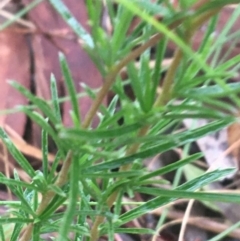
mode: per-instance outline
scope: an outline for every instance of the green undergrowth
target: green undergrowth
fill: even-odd
[[[161,218],[156,229],[140,228],[130,228],[124,225],[154,210],[178,199],[194,199],[214,204],[215,201],[234,203],[240,203],[240,196],[236,194],[223,194],[206,192],[203,187],[232,173],[234,169],[215,170],[207,172],[199,171],[183,184],[176,180],[168,190],[160,185],[166,182],[162,175],[177,170],[203,157],[204,153],[189,154],[190,144],[205,136],[218,131],[238,121],[234,114],[234,107],[239,108],[240,83],[226,83],[231,78],[237,77],[240,56],[229,58],[229,53],[221,54],[222,46],[231,38],[232,43],[239,33],[230,34],[230,30],[240,11],[240,7],[236,8],[230,19],[216,38],[214,36],[219,11],[228,4],[238,3],[238,1],[220,0],[207,1],[181,0],[178,8],[173,7],[169,1],[148,1],[134,0],[99,1],[89,0],[85,1],[92,33],[87,32],[71,13],[61,0],[48,0],[81,40],[82,46],[88,54],[101,74],[104,80],[100,89],[95,90],[85,86],[86,94],[76,93],[73,80],[65,56],[60,52],[59,60],[72,108],[71,114],[73,125],[70,129],[63,125],[59,104],[66,100],[58,97],[55,76],[51,76],[51,85],[52,101],[47,101],[39,98],[16,82],[10,81],[11,85],[29,99],[31,106],[19,106],[11,110],[1,111],[1,113],[21,111],[42,128],[42,169],[36,171],[14,145],[2,128],[0,132],[0,137],[13,157],[29,177],[31,182],[22,181],[16,170],[11,180],[0,173],[0,183],[5,184],[17,198],[17,201],[0,201],[0,205],[7,206],[7,211],[0,219],[0,240],[36,241],[44,240],[42,235],[47,233],[58,241],[96,241],[102,236],[107,236],[107,240],[114,240],[114,233],[152,234],[154,238],[157,229],[163,224]],[[178,161],[149,172],[143,161],[159,154],[177,148],[183,148],[183,156]],[[210,120],[205,126],[189,129],[177,129],[185,118]],[[83,95],[88,95],[94,100],[86,116],[81,116],[78,104]],[[191,48],[191,40],[197,30],[203,26],[206,30],[197,51]],[[103,8],[108,9],[109,19],[113,30],[110,35],[100,26]],[[170,66],[163,65],[169,40],[177,45]],[[53,164],[48,161],[48,136],[54,141],[57,151]],[[136,193],[149,195],[150,199],[139,203],[133,200]],[[128,197],[132,202],[133,209],[123,212],[126,203],[122,197]],[[20,17],[41,1],[34,2],[15,16]],[[102,104],[110,90],[115,94],[107,106]],[[129,27],[136,16],[140,20],[138,25],[129,33]],[[133,90],[134,100],[125,93],[125,86]],[[91,124],[96,114],[99,118],[98,126],[93,129]],[[11,24],[12,20],[3,24],[0,28],[4,29]],[[217,235],[215,240],[220,240],[227,232]],[[127,78],[122,79],[120,72],[126,71]],[[228,97],[232,104],[223,101],[222,97]],[[154,60],[154,65],[150,67],[149,62]],[[10,228],[11,234],[7,237]]]

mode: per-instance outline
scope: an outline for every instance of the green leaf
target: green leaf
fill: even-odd
[[[64,198],[67,198],[67,196],[65,192],[64,191],[63,192],[61,188],[55,185],[50,185],[47,187],[55,192],[55,193]]]
[[[171,11],[166,7],[162,4],[158,4],[154,2],[148,1],[137,0],[133,0],[133,2],[135,2],[138,6],[142,8],[142,10],[147,11],[152,14],[157,14],[161,13],[161,16],[166,17],[167,17],[172,14],[172,11]]]
[[[16,169],[13,170],[14,179],[18,181],[20,181],[20,179],[18,173]],[[17,185],[16,189],[19,193],[23,195],[24,191],[22,187],[18,186]],[[33,178],[35,178],[34,176]]]
[[[8,186],[10,185],[14,185],[30,189],[30,190],[34,190],[38,191],[38,188],[32,184],[30,184],[20,181],[9,179],[6,177],[0,177],[0,183],[2,183]]]
[[[200,95],[198,96],[191,97],[189,98],[193,98],[197,101],[198,101],[202,102],[203,106],[205,106],[214,110],[218,110],[220,113],[220,111],[224,113],[230,113],[231,115],[236,111],[236,107],[234,107],[232,103],[228,103],[225,101],[223,102],[222,100],[215,98],[213,98],[205,96],[204,97]]]
[[[132,132],[139,130],[139,128],[143,126],[145,124],[141,123],[134,123],[136,124],[126,125],[118,128],[106,130],[87,130],[76,128],[71,128],[62,130],[59,135],[61,138],[71,140],[79,140],[77,141],[86,140],[96,140],[108,138],[115,138],[123,135],[127,135]]]
[[[232,93],[239,93],[240,91],[240,83],[231,83],[227,84],[228,88],[230,89],[226,90],[224,89],[220,86],[219,85],[207,86],[196,88],[188,89],[185,91],[180,93],[181,96],[192,97],[194,98],[194,96],[198,95],[198,98],[200,95],[201,99],[203,97],[222,97],[227,96]]]
[[[231,226],[225,230],[209,240],[207,241],[216,241],[223,240],[223,238],[232,232],[236,229],[240,227],[240,221],[236,223]]]
[[[195,103],[190,105],[188,104],[182,104],[174,106],[168,106],[169,112],[164,115],[163,118],[176,119],[181,120],[189,118],[194,119],[192,118],[211,119],[217,119],[217,120],[228,117],[232,118],[232,115],[227,115],[218,110],[215,110],[209,107],[198,106],[198,105],[199,104]]]
[[[5,240],[4,230],[2,225],[0,225],[0,237],[2,241],[6,241]]]
[[[218,33],[218,36],[215,40],[209,52],[209,56],[214,52],[212,51],[216,51],[216,48],[221,48],[222,50],[224,36],[228,38],[230,30],[236,22],[239,16],[240,11],[240,7],[238,6],[231,15],[231,16],[226,23],[222,29],[223,30]],[[198,11],[199,13],[202,12],[203,12],[211,8],[212,6],[215,7],[219,4],[220,6],[223,5],[235,3],[239,3],[239,1],[237,0],[233,0],[229,1],[217,1],[209,2],[203,5]]]
[[[54,176],[58,166],[60,162],[60,161],[64,159],[64,156],[62,152],[60,151],[59,150],[55,156],[54,160],[52,164],[50,172],[48,176],[48,180],[47,178],[48,183],[52,183],[54,180]]]
[[[153,156],[161,152],[172,149],[173,148],[176,146],[176,143],[172,142],[168,142],[168,143],[161,144],[156,147],[152,148],[150,148],[146,151],[144,151],[134,154],[130,156],[124,157],[116,160],[110,161],[104,163],[98,164],[94,166],[88,167],[87,169],[83,169],[83,172],[90,173],[90,172],[94,172],[112,169],[117,168],[123,165],[125,165],[131,163],[140,158],[142,159],[145,158]]]
[[[25,212],[25,214],[33,216],[35,219],[37,216],[31,207],[29,203],[30,203],[29,200],[27,200],[26,196],[25,196],[17,190],[16,190],[12,192],[14,193],[14,195],[19,198],[19,199],[21,202],[21,209],[20,207],[21,212]]]
[[[152,110],[151,109],[154,102],[154,99],[150,97],[152,93],[152,84],[153,86],[152,79],[152,72],[149,66],[150,58],[150,51],[148,48],[140,57],[140,62],[139,79],[139,83],[137,83],[141,86],[143,95],[143,103],[142,110],[146,113],[147,113]],[[147,27],[144,28],[147,29]]]
[[[137,234],[151,234],[151,235],[155,234],[155,231],[150,229],[144,228],[117,228],[113,231],[115,231],[115,233],[122,233]]]
[[[167,140],[161,140],[161,144],[157,143],[152,147],[148,147],[148,149],[132,155],[130,156],[124,157],[114,160],[98,164],[94,166],[91,166],[86,169],[84,169],[81,171],[88,173],[101,171],[105,170],[109,170],[120,167],[120,166],[132,163],[133,162],[138,159],[142,159],[150,157],[162,152],[173,149],[174,148],[181,145],[185,144],[190,143],[206,135],[221,129],[233,122],[233,120],[218,120],[220,121],[215,121],[204,126],[193,130],[190,130],[186,132],[174,135]]]
[[[14,226],[14,228],[11,236],[10,241],[18,241],[19,239],[19,238],[22,228],[24,224],[25,223],[16,223]]]
[[[74,155],[71,162],[70,175],[70,188],[69,199],[69,203],[66,210],[62,220],[62,224],[61,224],[59,232],[59,236],[58,240],[61,241],[66,241],[68,236],[68,234],[73,218],[75,215],[75,210],[79,193],[79,184],[78,186],[79,178],[79,166],[78,157],[77,159]]]
[[[75,117],[77,119],[77,123],[78,122],[76,127],[79,127],[81,122],[79,107],[77,96],[77,94],[73,79],[72,80],[71,72],[67,63],[67,61],[65,57],[61,52],[59,55],[59,57],[61,68],[65,81],[69,94],[71,101],[72,106]]]
[[[220,71],[228,70],[234,66],[239,63],[240,59],[240,56],[239,55],[235,55],[237,56],[233,57],[226,61],[222,64],[217,67],[216,70],[217,71],[222,72]]]
[[[130,179],[119,179],[119,180],[108,186],[106,190],[104,190],[101,196],[102,201],[103,200],[107,200],[108,197],[112,194],[118,189],[124,188],[124,192],[125,190],[126,192],[125,187],[129,187],[126,184],[130,182]]]
[[[156,97],[157,91],[157,89],[159,85],[159,76],[161,76],[162,69],[162,65],[161,64],[164,58],[164,57],[166,50],[167,44],[167,40],[168,39],[164,38],[163,39],[159,41],[158,45],[156,47],[156,59],[155,64],[152,75],[152,79],[153,85],[152,83],[152,88],[150,96],[148,96],[149,99],[150,97],[153,104],[154,102]]]
[[[28,90],[24,87],[18,83],[13,81],[10,81],[11,86],[12,86],[16,89],[28,99],[35,105],[48,117],[53,124],[57,123],[57,120],[52,110],[45,100],[43,100],[35,96]]]
[[[119,5],[117,14],[114,25],[114,30],[113,35],[111,41],[112,51],[116,53],[117,54],[121,48],[123,44],[126,37],[127,30],[129,29],[129,26],[133,17],[133,14],[129,11],[121,6],[120,7]]]
[[[89,231],[90,230],[83,225],[83,226],[76,225],[72,225],[70,228],[70,231],[74,231],[77,235],[79,238],[79,235],[90,236]]]
[[[100,173],[99,172],[95,173],[81,173],[81,178],[102,178],[104,179],[115,178],[119,177],[118,178],[122,177],[127,178],[131,177],[140,176],[145,172],[142,171],[128,171],[124,172],[114,172],[108,173],[104,172]]]
[[[144,100],[143,91],[143,87],[139,81],[139,77],[138,72],[133,62],[130,62],[127,67],[128,73],[131,83],[132,89],[133,87],[134,94],[136,97],[141,107],[141,109],[144,109]],[[148,81],[150,80],[145,80]]]
[[[201,168],[191,164],[187,164],[189,165],[185,165],[183,168],[184,173],[185,177],[187,180],[188,181],[189,181],[203,174],[204,172],[205,171]]]
[[[148,174],[142,176],[137,180],[141,181],[152,178],[153,177],[163,175],[179,168],[186,165],[187,164],[200,158],[204,156],[203,155],[202,153],[197,153],[188,157],[173,163],[159,169]]]
[[[211,18],[213,19],[210,20],[206,30],[205,31],[204,37],[202,41],[198,51],[201,52],[208,52],[208,55],[204,55],[206,56],[206,59],[209,55],[209,49],[210,49],[213,42],[213,38],[210,36],[215,36],[212,34],[214,34],[218,20],[218,15],[215,16]]]
[[[119,217],[119,222],[116,224],[120,226],[132,220],[151,211],[177,199],[179,197],[171,195],[173,196],[169,197],[166,197],[160,196],[153,199],[140,206],[133,209],[125,213]],[[227,175],[233,171],[233,169],[227,169],[225,170],[218,170],[211,172],[209,172],[182,185],[177,188],[176,190],[181,191],[194,191],[212,182],[217,180],[222,177]],[[141,187],[136,187],[135,190],[141,192]]]
[[[184,143],[183,144],[189,143],[198,139],[206,135],[208,135],[222,129],[230,124],[235,122],[235,120],[231,118],[229,119],[225,118],[227,119],[219,120],[217,120],[210,123],[202,127],[190,130],[189,131],[177,134],[176,133],[173,137],[177,138],[174,140],[178,141],[177,140]]]
[[[61,0],[49,0],[49,1],[57,11],[60,15],[72,29],[77,35],[78,37],[84,41],[84,43],[88,48],[93,49],[94,47],[94,43],[91,36],[83,27],[79,22],[73,15],[66,6]]]
[[[40,241],[40,235],[41,231],[40,233],[41,225],[39,223],[35,223],[33,227],[32,241]]]
[[[42,159],[43,173],[46,180],[47,180],[48,174],[48,136],[46,131],[44,130],[42,130]]]
[[[114,208],[114,215],[118,216],[116,217],[120,216],[120,215],[122,211],[122,204],[124,192],[123,188],[122,190],[121,188],[118,192],[115,203]]]
[[[190,199],[194,199],[202,201],[209,201],[214,202],[212,201],[219,202],[238,203],[240,202],[240,195],[236,194],[230,194],[232,193],[227,194],[223,194],[207,192],[192,192],[186,191],[172,190],[168,190],[152,188],[148,188],[140,187],[141,188],[136,188],[135,191],[156,196],[180,198]]]
[[[39,113],[31,111],[24,107],[21,107],[21,110],[25,113],[36,123],[48,133],[53,139],[58,147],[61,149],[59,139],[54,129],[48,124],[47,120],[44,119]]]
[[[51,94],[53,107],[54,113],[56,119],[58,124],[62,123],[61,114],[59,103],[58,93],[56,80],[54,75],[52,73],[50,78],[51,82]]]
[[[30,223],[34,221],[33,219],[23,218],[9,218],[11,217],[7,218],[9,217],[4,218],[6,217],[1,217],[0,220],[0,224],[7,224],[12,223],[23,224]]]
[[[32,183],[34,184],[43,192],[47,190],[47,182],[43,173],[39,170],[35,171],[35,178],[34,176],[33,181]]]
[[[32,179],[35,175],[35,171],[34,170],[27,160],[23,155],[14,145],[10,139],[1,127],[0,130],[0,137],[13,157],[23,169]],[[1,176],[0,178],[1,180]]]
[[[48,220],[51,216],[56,210],[58,208],[66,201],[66,197],[56,195],[48,206],[44,211],[39,217],[39,219],[44,220],[44,221]],[[59,229],[59,226],[58,227]]]

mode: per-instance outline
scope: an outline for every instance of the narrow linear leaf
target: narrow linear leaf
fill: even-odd
[[[132,220],[153,210],[167,204],[172,201],[176,200],[179,197],[167,197],[159,196],[149,201],[144,204],[129,211],[120,216],[120,221],[116,224],[118,225],[122,225]],[[227,175],[233,171],[233,169],[228,169],[224,170],[218,170],[211,172],[209,172],[186,183],[185,183],[177,188],[175,189],[177,190],[194,191],[212,182],[217,180],[222,177]]]
[[[163,6],[165,5],[154,3],[156,2],[146,1],[138,0],[134,0],[134,2],[136,2],[142,9],[143,10],[147,11],[152,14],[157,14],[161,13],[162,16],[168,16],[172,14],[172,12],[166,7]]]
[[[235,122],[234,118],[228,118],[221,120],[217,120],[210,123],[202,127],[190,130],[186,132],[181,133],[174,135],[177,141],[178,139],[180,142],[184,142],[184,144],[189,143],[188,140],[194,140],[194,141],[208,134],[208,135],[222,129],[230,124]]]
[[[64,155],[60,152],[62,151],[58,151],[55,156],[54,160],[51,167],[50,173],[48,175],[48,180],[47,178],[48,183],[52,183],[54,178],[54,176],[60,161],[64,159]]]
[[[3,205],[7,205],[11,206],[12,205],[18,207],[20,207],[21,203],[20,201],[0,201],[0,205],[3,206]]]
[[[67,198],[66,193],[59,187],[55,185],[49,185],[49,187],[48,185],[49,189],[53,190],[54,192],[60,196],[64,197],[62,198]]]
[[[144,88],[141,84],[139,80],[139,76],[138,72],[139,72],[136,68],[133,62],[131,62],[127,65],[127,69],[129,77],[131,80],[131,85],[133,89],[134,93],[134,95],[137,99],[142,109],[144,109],[144,97],[143,88]]]
[[[15,180],[7,178],[8,177],[0,177],[0,183],[2,183],[8,186],[10,185],[14,185],[30,189],[30,190],[34,190],[38,191],[39,189],[35,186],[31,184],[29,184],[25,182]]]
[[[14,193],[13,194],[17,197],[18,197],[21,202],[21,211],[31,215],[35,218],[37,217],[37,216],[29,204],[29,200],[28,200],[24,197],[22,193],[21,193],[17,190],[12,192]]]
[[[203,55],[207,57],[209,56],[209,48],[211,48],[212,40],[211,36],[212,36],[215,30],[217,22],[218,22],[218,16],[214,16],[210,21],[205,32],[203,39],[201,43],[198,51],[201,53],[204,53],[208,55]]]
[[[2,241],[6,241],[5,240],[4,230],[2,225],[0,225],[0,237]]]
[[[66,210],[62,220],[62,224],[60,229],[59,232],[59,236],[58,240],[60,241],[64,241],[67,240],[69,230],[71,226],[72,221],[75,214],[75,210],[77,203],[79,184],[78,185],[79,173],[79,163],[78,158],[73,157],[72,160],[70,174],[70,186],[69,203]]]
[[[177,169],[185,165],[202,157],[203,157],[203,154],[201,153],[196,153],[186,158],[173,163],[162,168],[158,170],[152,172],[148,174],[144,175],[139,178],[139,181],[142,181],[153,177],[162,175]]]
[[[10,240],[11,241],[17,241],[19,240],[19,236],[21,232],[22,228],[24,224],[22,223],[16,223],[13,230]]]
[[[144,228],[116,228],[115,231],[115,233],[122,233],[137,234],[153,234],[151,235],[155,234],[155,231],[150,229]]]
[[[94,43],[91,36],[83,27],[79,22],[73,15],[66,6],[61,0],[49,0],[49,1],[61,16],[72,29],[78,36],[80,38],[84,41],[85,45],[92,49],[94,48]]]
[[[59,55],[59,57],[61,68],[65,81],[69,94],[71,101],[72,106],[75,117],[77,120],[76,127],[79,127],[81,122],[79,108],[77,96],[77,94],[72,77],[67,61],[65,57],[61,52]]]
[[[14,180],[20,181],[20,178],[16,169],[13,170]],[[24,191],[22,187],[18,186],[17,185],[16,189],[22,196],[24,192]]]
[[[28,99],[38,108],[50,119],[51,122],[55,124],[57,121],[57,120],[52,110],[49,105],[48,105],[46,101],[35,96],[28,90],[23,86],[16,82],[12,81],[10,81],[11,86],[12,86],[16,89]]]
[[[164,58],[165,53],[167,45],[167,38],[162,38],[164,39],[160,40],[157,46],[156,53],[156,59],[155,64],[152,75],[152,83],[153,81],[152,88],[152,92],[150,96],[152,97],[150,97],[152,100],[152,102],[153,104],[156,96],[157,90],[158,85],[159,87],[159,77],[161,73],[162,69],[162,65],[161,64]]]
[[[219,85],[215,85],[211,86],[203,87],[189,89],[180,93],[180,95],[185,96],[192,96],[194,97],[196,95],[206,97],[210,97],[208,96],[214,97],[218,97],[225,96],[232,93],[236,93],[240,92],[240,83],[230,83],[226,85],[230,88],[227,91],[220,86]]]
[[[115,20],[113,36],[112,35],[111,42],[112,50],[116,53],[118,53],[122,46],[121,45],[123,44],[126,37],[126,34],[129,28],[129,26],[133,17],[133,15],[131,11],[129,11],[121,6],[119,6],[118,9],[117,15]]]
[[[56,79],[55,77],[52,73],[50,78],[51,82],[51,91],[52,101],[54,112],[57,122],[57,123],[61,123],[62,121],[61,117],[61,113],[59,104],[60,102],[59,103],[58,92],[57,88]]]
[[[142,54],[140,58],[140,65],[139,76],[138,80],[139,84],[142,88],[143,98],[143,103],[142,110],[146,113],[148,113],[151,109],[154,102],[154,95],[151,99],[152,89],[153,84],[152,81],[152,72],[149,66],[150,58],[150,51],[149,49],[142,53]],[[147,29],[147,28],[148,27],[144,28]]]
[[[15,146],[5,132],[1,127],[0,130],[0,137],[4,143],[11,154],[18,163],[28,175],[32,178],[35,176],[35,172],[34,170],[27,160],[23,155]]]
[[[65,139],[88,140],[93,140],[107,138],[111,138],[118,137],[124,135],[126,135],[137,130],[145,124],[142,123],[136,123],[134,124],[125,126],[113,129],[105,130],[92,130],[90,131],[77,128],[72,128],[61,131],[59,135],[61,138]]]
[[[48,220],[50,216],[54,215],[53,214],[56,210],[58,208],[64,203],[65,200],[66,202],[66,197],[56,195],[46,209],[39,217],[41,220]],[[59,229],[59,226],[58,227]]]
[[[0,220],[0,224],[4,224],[15,223],[23,224],[30,223],[34,221],[33,219],[23,218],[9,218],[1,217]]]
[[[25,113],[36,123],[48,133],[53,139],[60,149],[60,144],[59,139],[55,131],[54,130],[40,114],[36,112],[31,111],[24,107],[21,107],[21,110]]]
[[[42,159],[43,173],[46,180],[48,176],[48,136],[46,131],[44,130],[42,130]]]
[[[116,160],[114,160],[107,162],[98,164],[94,166],[88,167],[87,169],[83,169],[83,172],[89,173],[112,169],[117,168],[123,165],[129,164],[138,159],[142,159],[150,157],[162,152],[169,150],[181,145],[185,144],[190,143],[206,135],[217,131],[223,128],[233,122],[233,120],[219,120],[208,124],[205,126],[184,132],[185,133],[176,134],[168,141],[166,140],[165,142],[158,144],[153,147],[151,147],[144,151],[134,154],[130,156],[120,158]]]
[[[208,112],[209,113],[204,113],[204,110],[203,112],[189,113],[184,113],[174,114],[170,113],[164,116],[163,118],[172,120],[173,119],[177,120],[190,119],[216,119],[218,120],[222,118],[226,117],[226,115],[220,112],[214,111],[212,112],[214,113]],[[231,116],[229,115],[229,117],[233,117]]]
[[[108,226],[107,224],[108,227],[107,232],[108,240],[110,241],[114,241],[115,240],[114,237],[114,232],[115,234],[112,220],[113,219],[107,218],[108,223],[107,221]]]
[[[227,194],[223,194],[207,192],[191,192],[187,191],[171,190],[160,189],[152,188],[148,188],[140,187],[142,188],[138,188],[134,189],[138,192],[157,196],[180,198],[193,199],[204,201],[219,202],[238,203],[240,202],[240,195],[238,194],[230,194],[232,193]]]
[[[210,183],[230,174],[236,170],[234,168],[230,168],[228,169],[220,170],[216,170],[209,172],[206,173],[200,176],[185,183],[177,187],[176,190],[187,190],[192,191],[197,189]]]
[[[89,233],[89,229],[84,226],[72,225],[70,228],[70,230],[76,232],[76,235],[77,233],[79,238],[79,234],[81,235],[90,236]]]
[[[90,173],[90,172],[94,172],[112,169],[117,168],[123,165],[125,165],[131,163],[136,160],[140,158],[142,159],[145,158],[156,155],[157,154],[164,151],[169,150],[175,147],[176,145],[177,144],[173,142],[169,142],[167,143],[161,144],[156,147],[148,149],[147,151],[140,152],[136,154],[130,155],[132,156],[125,157],[115,160],[104,163],[98,164],[94,166],[88,167],[88,168],[83,170],[83,172]]]
[[[114,172],[108,173],[102,172],[104,173],[81,173],[81,177],[84,178],[82,177],[89,178],[101,178],[105,179],[121,177],[129,177],[140,176],[144,173],[141,171],[127,171],[125,172]]]
[[[37,223],[35,224],[34,225],[33,230],[32,241],[40,241],[40,231],[41,225]]]
[[[123,186],[131,181],[128,179],[121,179],[115,182],[115,183],[111,185],[103,192],[102,197],[107,199],[114,191],[120,188],[125,187]]]
[[[223,238],[236,229],[240,227],[240,221],[232,225],[228,228],[214,237],[207,241],[216,241],[223,240]]]

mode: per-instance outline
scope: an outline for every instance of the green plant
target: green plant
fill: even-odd
[[[150,172],[145,169],[143,160],[180,146],[185,146],[204,136],[222,129],[236,121],[235,117],[217,109],[220,105],[223,110],[228,110],[229,106],[218,98],[228,96],[239,107],[237,95],[240,90],[240,84],[227,84],[226,80],[235,74],[238,66],[239,56],[224,61],[216,65],[215,55],[222,44],[220,40],[214,43],[211,35],[214,31],[218,12],[227,4],[239,2],[234,0],[198,1],[180,1],[181,7],[177,10],[167,1],[130,1],[126,0],[106,1],[113,29],[112,36],[107,36],[99,23],[103,5],[93,0],[86,1],[90,21],[92,28],[91,35],[78,23],[60,0],[50,0],[51,3],[76,33],[84,42],[83,46],[98,68],[104,79],[103,85],[98,92],[88,89],[95,101],[84,119],[80,116],[77,96],[67,62],[63,54],[58,55],[72,106],[72,116],[74,125],[71,129],[64,127],[62,123],[55,78],[51,78],[52,101],[50,103],[35,96],[16,82],[10,84],[30,100],[33,106],[20,106],[16,111],[23,111],[42,128],[42,140],[43,166],[42,171],[35,171],[24,156],[17,149],[1,128],[0,135],[8,150],[31,179],[30,184],[20,180],[16,171],[13,179],[9,179],[1,173],[0,182],[6,185],[20,201],[0,201],[0,205],[7,205],[9,212],[0,219],[0,238],[5,241],[4,232],[8,224],[14,223],[11,240],[18,240],[22,232],[21,241],[41,240],[40,234],[58,232],[57,240],[83,240],[96,241],[101,235],[107,235],[109,240],[114,240],[114,233],[142,233],[155,234],[154,230],[143,228],[124,228],[123,225],[153,210],[179,198],[185,198],[209,201],[240,202],[240,196],[235,194],[220,194],[197,191],[206,185],[230,173],[231,169],[208,172],[171,190],[153,188],[157,177],[181,167],[202,157],[201,153],[190,155],[186,152],[185,157],[177,162]],[[186,118],[207,118],[211,122],[204,127],[178,132],[169,132]],[[135,192],[149,194],[152,198],[144,203],[136,203],[132,210],[122,213],[123,195],[133,198]],[[198,51],[194,51],[190,48],[191,38],[200,26],[208,22],[208,28]],[[169,40],[173,41],[177,47],[171,64],[167,69],[162,67],[166,47]],[[48,135],[52,138],[58,150],[54,161],[50,168],[46,154],[48,149]],[[103,106],[102,102],[111,88],[115,95],[109,106]],[[134,16],[138,16],[141,20],[139,25],[129,34],[128,30]],[[101,111],[99,124],[96,129],[91,129],[91,123],[97,111]],[[124,85],[130,85],[134,93],[135,101],[131,100],[124,91]],[[153,69],[149,65],[151,56],[150,51],[151,47],[155,47],[156,58]],[[120,72],[124,67],[128,75],[127,81],[121,79]],[[163,15],[160,22],[153,16],[159,12]],[[160,95],[158,90],[160,86],[159,81],[166,71],[162,82]],[[227,31],[218,38],[226,41]],[[62,160],[61,172],[56,174],[56,170]],[[139,57],[139,70],[134,64]],[[41,110],[45,117],[32,110]],[[123,124],[119,124],[119,119],[123,119]],[[112,6],[118,4],[117,10]],[[212,54],[212,62],[208,59]]]

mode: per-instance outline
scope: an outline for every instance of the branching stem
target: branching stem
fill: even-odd
[[[85,129],[89,127],[93,119],[103,100],[107,95],[119,72],[130,62],[134,60],[138,57],[147,49],[157,44],[157,43],[161,38],[163,34],[159,33],[155,35],[143,45],[137,48],[130,53],[124,58],[115,66],[112,69],[106,77],[104,83],[91,107],[84,120],[81,127]],[[161,106],[168,102],[171,98],[174,76],[182,58],[182,52],[179,48],[174,55],[174,59],[170,67],[167,72],[166,76],[163,83],[162,94],[158,96],[154,106]],[[71,165],[72,154],[71,150],[67,155],[66,159],[59,174],[58,178],[55,183],[56,186],[61,187],[67,182],[69,169]],[[220,8],[217,8],[204,13],[193,21],[193,30],[188,34],[190,39],[194,31],[200,26],[207,20],[221,10]],[[47,207],[55,195],[55,191],[49,190],[44,194],[41,202],[36,212],[37,216],[38,215],[42,214]],[[97,241],[99,237],[99,233],[98,229],[99,225],[103,223],[105,219],[104,216],[97,216],[92,228],[90,236],[90,241]],[[27,227],[20,241],[29,241],[31,238],[34,225],[32,222]],[[136,153],[140,147],[140,143],[135,143],[129,147],[126,153],[126,156]],[[118,194],[118,189],[107,199],[107,204],[110,209],[116,199]],[[170,25],[168,29],[173,29],[180,25],[186,18],[182,18],[184,19],[178,20]],[[145,126],[139,131],[138,136],[140,137],[146,135],[149,129],[149,126]],[[201,0],[191,8],[196,10],[201,7],[209,1]],[[125,165],[120,168],[120,171],[126,171],[131,169],[131,165]]]

